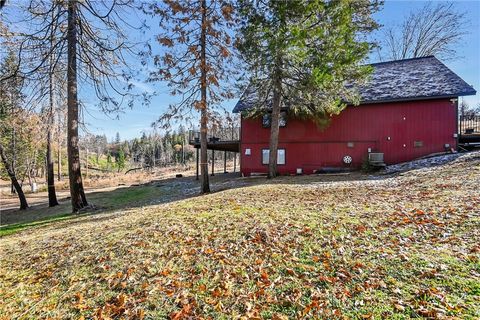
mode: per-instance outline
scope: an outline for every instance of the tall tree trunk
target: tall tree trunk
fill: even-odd
[[[14,171],[7,159],[4,150],[3,146],[0,142],[0,156],[6,170],[11,180],[13,187],[14,187],[19,199],[20,203],[20,210],[23,210],[28,208],[28,204],[21,186],[20,185],[17,179]]]
[[[88,148],[86,148],[85,151],[86,155],[85,160],[85,178],[88,179]]]
[[[31,160],[27,161],[27,168],[26,172],[29,182],[29,184],[33,190],[33,182],[36,182],[35,173],[37,154],[37,150],[35,149]],[[42,173],[42,179],[43,177],[43,171]],[[32,183],[32,179],[33,177],[33,181]]]
[[[206,44],[207,20],[206,22],[207,14],[207,9],[206,0],[202,0],[201,5],[202,22],[200,43],[201,49],[201,116],[200,137],[201,159],[200,163],[201,173],[201,193],[209,193],[210,189],[208,171],[207,137],[208,114],[207,109],[207,76],[206,53]]]
[[[155,141],[154,141],[152,153],[152,158],[153,168],[155,168],[156,164],[156,158],[155,160],[156,150],[156,145]]]
[[[57,177],[58,181],[61,181],[62,179],[62,172],[61,153],[62,140],[61,135],[61,112],[59,112],[58,115],[58,123],[57,142],[58,146],[57,155]]]
[[[271,121],[270,136],[269,153],[269,157],[268,178],[273,178],[277,176],[277,152],[278,148],[279,128],[279,120],[281,108],[281,90],[282,92],[281,83],[281,69],[280,59],[277,59],[276,70],[274,75],[272,107]]]
[[[12,153],[11,169],[14,175],[15,175],[16,161],[16,129],[12,127],[11,147]],[[16,191],[16,189],[12,182],[11,187],[11,192],[13,195]]]
[[[49,114],[49,121],[47,135],[47,149],[46,153],[47,167],[47,181],[48,187],[49,207],[52,207],[58,205],[55,188],[54,164],[52,150],[52,127],[53,121],[52,107]]]
[[[54,63],[55,59],[53,54],[51,54],[50,59],[49,86],[49,107],[47,129],[47,140],[46,161],[47,181],[48,189],[49,207],[53,207],[58,205],[55,188],[54,165],[52,150],[52,133],[54,122]],[[50,42],[50,46],[52,47],[54,42],[53,33],[53,27],[52,30]],[[52,16],[53,18],[53,11]]]
[[[73,212],[77,212],[88,205],[85,195],[82,181],[79,150],[78,141],[78,124],[79,112],[77,92],[77,18],[76,14],[77,6],[76,0],[69,0],[68,5],[68,32],[67,36],[68,50],[67,83],[67,105],[68,109],[67,118],[67,145],[69,180],[72,208]]]

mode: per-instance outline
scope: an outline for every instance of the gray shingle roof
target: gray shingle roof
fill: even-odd
[[[368,83],[364,86],[359,88],[362,104],[399,101],[403,101],[472,95],[476,94],[475,90],[434,56],[393,61],[371,64],[374,70]],[[248,102],[255,98],[255,93],[247,89],[234,108],[233,112],[240,112],[250,109],[252,104]]]

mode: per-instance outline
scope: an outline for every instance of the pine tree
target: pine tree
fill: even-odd
[[[226,84],[233,71],[231,67],[232,53],[232,40],[228,30],[233,27],[233,7],[228,1],[220,0],[164,0],[162,4],[154,3],[145,6],[145,12],[159,18],[159,25],[162,33],[157,36],[159,44],[163,46],[164,53],[155,55],[153,60],[159,71],[151,72],[151,80],[166,81],[171,89],[171,94],[181,97],[180,102],[170,106],[169,110],[158,121],[166,123],[176,120],[189,120],[193,110],[200,112],[200,132],[201,158],[200,162],[201,174],[201,192],[206,193],[210,191],[208,172],[207,141],[208,122],[214,114],[214,109],[221,101],[233,97]]]
[[[354,84],[365,79],[371,69],[361,65],[365,60],[371,48],[371,44],[365,38],[365,34],[375,29],[377,25],[370,15],[378,9],[379,4],[375,1],[366,0],[350,1],[330,1],[320,0],[304,1],[298,0],[280,1],[276,0],[256,1],[240,0],[239,13],[242,18],[239,37],[239,49],[249,69],[251,76],[246,94],[255,107],[253,112],[244,116],[255,116],[271,112],[271,128],[269,152],[269,177],[275,177],[277,173],[277,155],[280,111],[289,108],[290,116],[304,117],[322,123],[333,114],[337,114],[346,106],[345,102],[359,103]]]
[[[49,107],[47,112],[47,116],[46,159],[47,182],[47,186],[49,202],[49,207],[53,207],[59,204],[57,200],[55,188],[54,163],[52,146],[53,142],[53,131],[55,112],[55,101],[56,85],[55,81],[56,61],[56,57],[55,50],[52,49],[55,43],[55,38],[56,32],[55,28],[51,28],[49,42],[50,44],[49,49],[51,52],[49,59],[48,74],[48,87]],[[56,11],[52,10],[51,14],[52,22],[54,21]],[[57,11],[61,8],[57,7]]]
[[[117,166],[118,170],[116,171],[120,172],[120,170],[125,168],[125,153],[123,149],[124,148],[120,148],[119,152],[118,153]]]
[[[79,116],[80,107],[77,80],[80,76],[85,87],[89,87],[96,95],[98,107],[105,112],[118,112],[122,107],[122,101],[131,105],[134,97],[131,82],[134,72],[125,61],[127,55],[134,53],[134,46],[128,40],[128,31],[132,26],[132,21],[127,21],[126,16],[127,12],[135,9],[134,0],[108,1],[73,0],[57,1],[32,0],[19,4],[15,13],[11,15],[12,19],[21,15],[20,21],[24,23],[28,20],[31,32],[17,32],[15,37],[21,62],[12,76],[21,70],[22,74],[35,80],[46,70],[51,71],[49,62],[54,58],[66,62],[67,130],[67,150],[72,211],[77,212],[88,205],[84,191],[80,167],[80,152],[78,144]],[[51,38],[52,30],[55,30],[55,41],[47,51],[39,55],[35,48],[44,48]],[[7,80],[3,77],[0,81]]]

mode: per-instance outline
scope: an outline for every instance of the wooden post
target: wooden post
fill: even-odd
[[[16,130],[14,126],[12,129],[12,132],[11,147],[12,153],[11,168],[15,174],[16,164],[16,156],[17,152],[16,145]],[[11,193],[14,194],[16,193],[16,189],[13,182],[11,184]]]
[[[224,151],[224,173],[227,173],[226,167],[227,159],[227,151]]]
[[[236,171],[236,162],[237,154],[238,153],[234,152],[234,166],[233,170],[234,174]]]
[[[182,143],[182,165],[185,166],[185,153],[184,146],[185,142],[183,140]]]
[[[199,180],[199,148],[196,148],[196,180]]]
[[[61,181],[62,179],[62,173],[61,154],[61,131],[61,112],[59,112],[58,117],[58,122],[57,141],[58,146],[57,155],[57,177],[58,181]]]
[[[215,156],[213,148],[212,150],[212,171],[211,176],[214,176],[215,175],[214,170]]]

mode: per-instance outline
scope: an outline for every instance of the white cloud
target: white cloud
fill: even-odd
[[[146,83],[134,80],[133,80],[129,82],[131,84],[141,91],[144,92],[151,94],[155,92],[154,88],[150,85]]]

